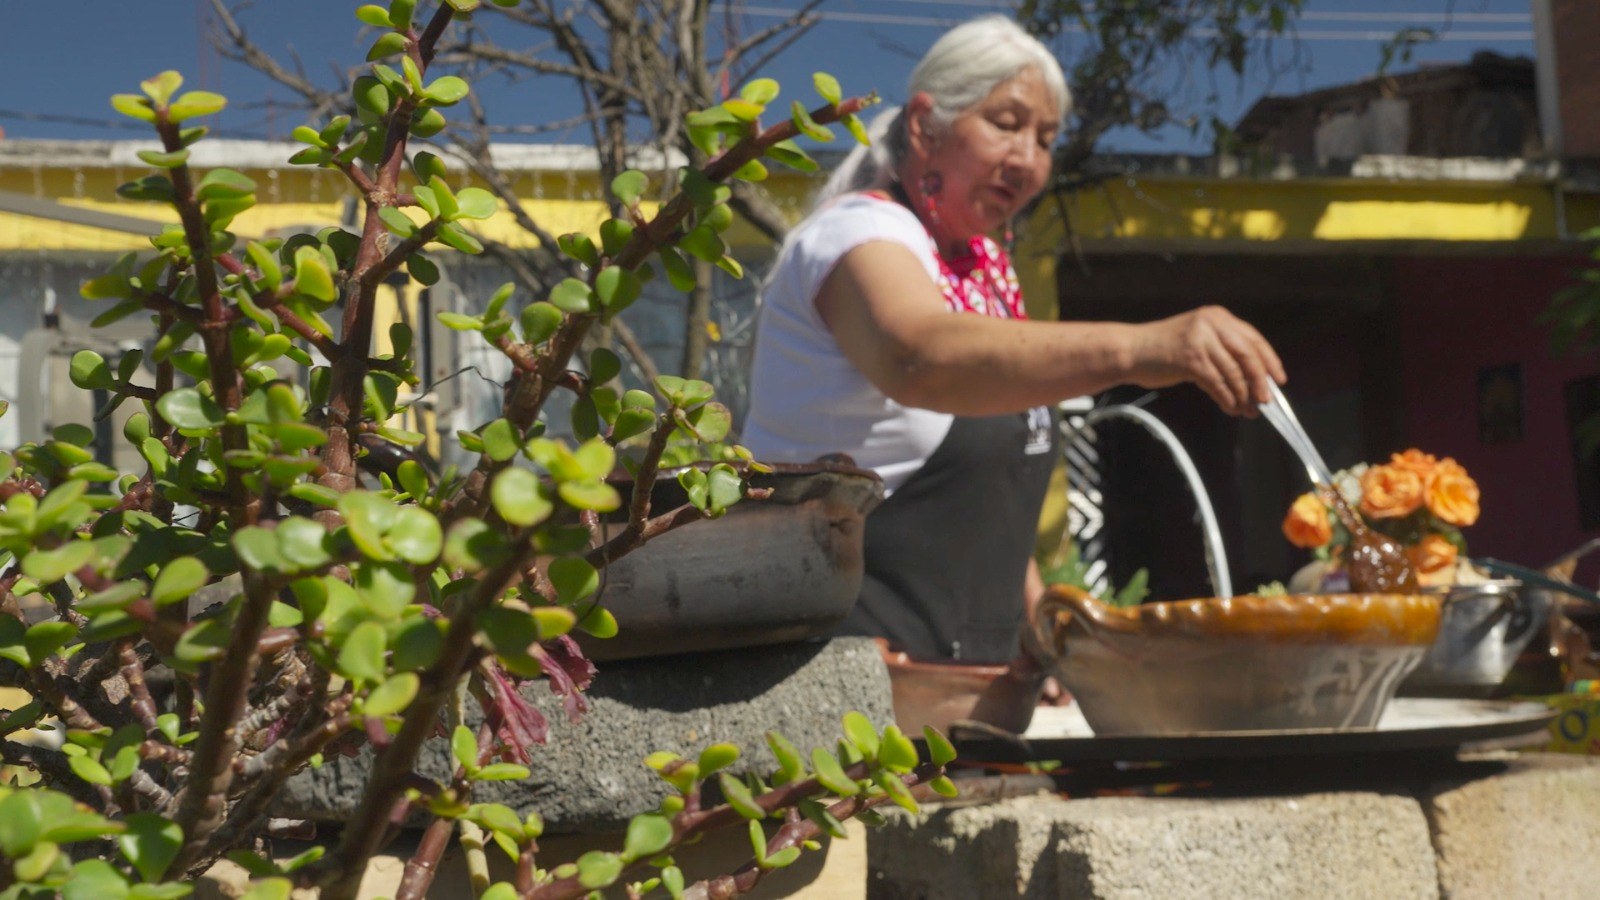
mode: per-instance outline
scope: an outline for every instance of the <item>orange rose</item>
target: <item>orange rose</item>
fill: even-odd
[[[1407,547],[1404,552],[1416,571],[1419,584],[1424,587],[1453,584],[1458,553],[1457,546],[1438,534],[1431,533],[1426,535],[1418,545]]]
[[[1446,458],[1439,463],[1426,482],[1424,496],[1428,509],[1442,521],[1458,526],[1469,526],[1475,523],[1479,515],[1480,489],[1462,466],[1452,458]]]
[[[1359,510],[1366,516],[1377,519],[1403,517],[1415,511],[1423,502],[1423,479],[1414,471],[1393,465],[1380,465],[1369,468],[1361,477],[1362,497]]]
[[[1308,549],[1313,549],[1324,546],[1331,540],[1332,534],[1331,522],[1327,508],[1314,494],[1306,493],[1295,500],[1282,525],[1282,530],[1287,539],[1295,546]]]
[[[1438,463],[1437,457],[1413,448],[1407,450],[1403,453],[1392,454],[1390,464],[1395,467],[1415,472],[1425,481],[1431,475]]]

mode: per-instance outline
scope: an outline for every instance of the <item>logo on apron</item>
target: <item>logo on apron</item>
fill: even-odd
[[[1031,408],[1025,413],[1028,429],[1028,437],[1024,447],[1024,453],[1029,456],[1047,453],[1051,450],[1053,422],[1049,407],[1041,405]]]

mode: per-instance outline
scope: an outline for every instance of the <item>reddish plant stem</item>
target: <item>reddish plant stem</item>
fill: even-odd
[[[227,796],[234,774],[233,763],[239,748],[239,736],[235,727],[245,712],[250,687],[260,658],[253,652],[267,623],[268,614],[276,592],[264,577],[248,570],[244,574],[244,599],[234,625],[227,650],[214,667],[205,691],[205,713],[200,722],[187,784],[175,799],[176,809],[169,809],[169,816],[184,830],[185,844],[166,871],[170,873],[184,872],[205,851],[208,837],[223,823],[227,806]]]
[[[475,650],[475,616],[501,596],[517,576],[521,559],[531,548],[531,533],[520,535],[507,559],[484,573],[451,615],[448,636],[437,661],[422,675],[420,689],[405,714],[401,727],[390,745],[377,754],[370,772],[366,794],[346,828],[339,849],[319,871],[324,900],[353,900],[366,862],[379,849],[389,817],[401,797],[420,747],[435,731],[441,711],[454,694],[458,679],[470,668]]]
[[[157,725],[158,707],[150,692],[144,676],[144,666],[136,650],[134,638],[124,638],[117,643],[117,655],[120,666],[120,672],[129,689],[131,710],[147,733],[154,734],[159,732]]]
[[[173,205],[179,216],[190,251],[191,266],[196,282],[204,318],[195,325],[205,347],[212,382],[213,400],[226,412],[236,411],[242,403],[242,389],[238,370],[233,361],[227,311],[220,289],[211,243],[210,231],[195,193],[188,166],[181,165],[169,170],[174,192]],[[224,467],[229,505],[235,508],[238,527],[251,523],[241,471],[233,467]],[[184,149],[178,124],[171,121],[165,109],[157,109],[156,128],[168,153]],[[225,450],[241,450],[247,447],[247,427],[242,424],[224,424],[220,430]],[[179,315],[176,310],[162,310],[163,314]]]
[[[394,900],[425,900],[437,874],[438,863],[449,844],[455,828],[455,823],[453,819],[436,818],[425,830],[411,858],[404,868]],[[468,787],[464,781],[457,779],[457,788]]]
[[[340,357],[332,361],[327,429],[329,437],[320,457],[326,469],[317,483],[343,494],[355,487],[355,427],[360,417],[374,325],[374,306],[377,287],[393,268],[383,249],[389,236],[379,216],[380,209],[398,203],[399,181],[405,160],[405,148],[415,104],[408,98],[399,99],[387,123],[385,141],[373,188],[364,192],[365,218],[361,242],[349,279],[355,295],[346,297]],[[433,47],[454,15],[453,7],[442,2],[419,40],[412,34],[411,51],[420,71],[426,72],[426,63],[432,59]],[[340,522],[336,510],[319,510],[317,520],[330,527]]]

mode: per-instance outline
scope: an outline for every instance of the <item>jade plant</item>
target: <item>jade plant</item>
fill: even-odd
[[[428,821],[397,896],[425,897],[442,851],[454,835],[466,846],[479,897],[582,897],[614,887],[630,896],[731,897],[887,802],[914,809],[913,787],[954,792],[942,769],[954,752],[937,732],[925,733],[928,761],[905,734],[847,714],[840,744],[803,754],[777,733],[768,735],[776,766],[768,779],[730,777],[737,748],[717,743],[691,759],[660,752],[643,761],[674,789],[656,810],[633,817],[621,847],[542,869],[539,815],[473,799],[474,784],[523,777],[548,724],[517,692],[523,681],[546,679],[576,718],[594,670],[570,632],[606,637],[617,628],[600,595],[601,570],[656,535],[761,497],[746,477],[761,467],[732,446],[733,461],[683,469],[684,506],[654,509],[650,498],[668,442],[723,443],[731,418],[705,382],[660,376],[650,392],[617,388],[618,359],[602,348],[574,360],[587,331],[622,313],[659,268],[678,290],[694,287],[689,256],[738,272],[719,233],[730,223],[728,180],[762,177],[765,160],[812,169],[795,139],[841,123],[864,140],[855,114],[873,98],[845,98],[832,77],[816,75],[820,105],[788,104],[776,124],[762,123],[780,88],[765,78],[684,123],[710,161],[682,170],[653,216],[643,212],[650,179],[628,170],[609,185],[615,218],[557,242],[583,268],[536,302],[519,302],[508,284],[476,315],[440,314],[445,326],[478,333],[512,361],[501,416],[455,438],[476,464],[440,472],[395,452],[422,439],[390,424],[421,389],[406,325],[391,326],[383,353],[374,341],[378,287],[402,270],[423,285],[439,278],[438,246],[469,255],[482,249],[469,224],[497,210],[486,190],[451,186],[443,159],[407,143],[436,133],[471,88],[463,78],[428,74],[438,39],[478,1],[452,0],[426,11],[411,0],[356,11],[381,33],[352,89],[355,115],[296,129],[294,164],[342,171],[364,206],[363,227],[243,242],[229,228],[255,201],[255,184],[239,171],[190,169],[189,153],[225,100],[165,71],[112,101],[116,110],[152,126],[162,147],[140,153],[153,173],[120,188],[124,197],[170,206],[179,219],[82,288],[107,306],[97,322],[149,316],[154,341],[113,361],[85,350],[71,360],[73,384],[111,397],[97,417],[129,404],[123,435],[143,465],[125,474],[94,457],[92,427],[72,423],[0,460],[0,683],[32,698],[0,716],[0,897],[176,898],[224,855],[252,872],[254,900],[314,887],[326,898],[353,898],[366,864],[404,821]],[[273,797],[293,774],[366,745],[374,750],[363,797],[336,843],[276,861],[264,842]],[[688,886],[670,854],[710,829],[748,823],[754,858],[736,872]],[[447,784],[417,774],[419,750],[447,739],[456,765]],[[570,441],[546,434],[545,404],[558,389],[574,393]],[[514,862],[512,881],[489,884],[485,855],[494,844]],[[484,712],[476,727],[463,720],[468,693]]]

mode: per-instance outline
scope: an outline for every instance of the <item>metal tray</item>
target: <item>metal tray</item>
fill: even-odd
[[[1058,760],[1063,762],[1208,760],[1426,751],[1453,751],[1487,743],[1535,743],[1558,712],[1538,702],[1418,698],[1396,698],[1388,704],[1376,728],[1211,732],[1156,736],[1094,736],[1076,706],[1039,709],[1027,733],[1016,739],[953,726],[950,736],[962,758],[999,762]]]

